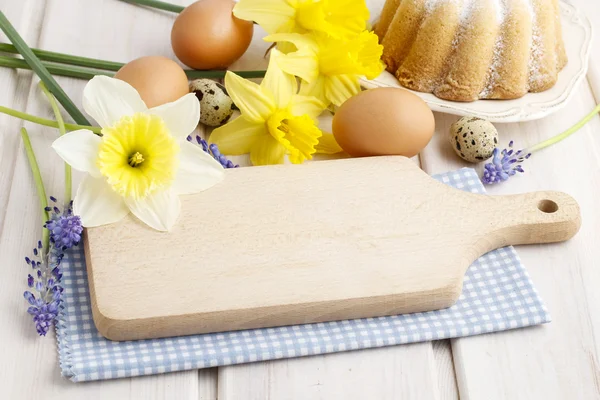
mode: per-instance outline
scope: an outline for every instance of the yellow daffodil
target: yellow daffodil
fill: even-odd
[[[252,165],[281,164],[286,153],[292,163],[299,163],[311,159],[323,134],[315,123],[316,118],[324,109],[324,104],[314,97],[298,95],[296,78],[283,72],[277,64],[283,54],[277,50],[272,50],[266,75],[260,85],[240,77],[228,70],[225,77],[225,85],[228,93],[241,111],[241,116],[212,132],[209,142],[217,144],[223,154],[238,155],[249,153]],[[330,133],[320,145],[322,152],[336,152],[337,148]]]
[[[237,18],[257,22],[268,34],[279,33],[304,33],[312,31],[321,32],[337,38],[348,37],[355,35],[364,30],[366,26],[366,22],[369,18],[369,11],[364,0],[241,0],[234,6],[233,13]]]
[[[75,169],[88,173],[78,187],[73,206],[75,215],[79,215],[84,226],[91,227],[117,222],[131,212],[144,223],[157,230],[169,230],[175,223],[180,211],[180,201],[178,195],[200,192],[218,183],[225,175],[221,165],[199,147],[187,142],[186,138],[197,126],[200,113],[199,103],[193,94],[189,94],[174,102],[148,109],[137,91],[124,81],[104,76],[95,76],[86,86],[83,93],[83,106],[86,112],[96,120],[102,128],[102,136],[98,136],[86,129],[69,132],[53,142],[52,146],[61,158]]]
[[[301,87],[300,94],[313,96],[323,101],[328,105],[332,103],[337,106],[360,91],[359,78],[365,75],[369,80],[376,77],[384,70],[384,65],[380,60],[383,48],[378,42],[378,37],[372,32],[363,31],[352,39],[337,39],[324,35],[315,34],[305,35],[294,33],[284,33],[267,36],[264,40],[272,42],[291,42],[297,50],[281,56],[278,64],[283,71],[299,77],[304,81]]]

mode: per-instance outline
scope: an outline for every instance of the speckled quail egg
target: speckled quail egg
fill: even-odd
[[[233,102],[227,94],[222,86],[214,81],[207,79],[198,79],[190,82],[190,92],[194,92],[200,103],[201,110],[200,123],[210,126],[219,126],[225,124],[230,118],[233,112]]]
[[[491,157],[498,142],[498,132],[491,122],[477,117],[468,116],[460,119],[451,126],[450,133],[450,141],[453,148],[457,155],[466,161],[473,163],[484,161]]]

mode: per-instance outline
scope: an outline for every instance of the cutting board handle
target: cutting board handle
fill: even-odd
[[[492,233],[495,243],[489,243],[495,248],[494,244],[511,245],[562,242],[571,238],[579,231],[581,223],[580,208],[574,198],[562,192],[543,191],[507,196],[490,196],[489,199],[493,202],[494,214],[489,215],[498,215],[492,223]]]

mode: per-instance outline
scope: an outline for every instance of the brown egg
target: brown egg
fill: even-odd
[[[384,155],[400,155],[411,157],[419,153],[429,142],[434,132],[435,122],[433,114],[424,101],[416,95],[406,90],[397,88],[377,88],[362,92],[343,103],[333,118],[332,129],[335,138],[341,147],[352,156],[358,157]]]
[[[249,46],[253,35],[253,22],[236,18],[231,12],[235,4],[232,0],[200,0],[185,8],[179,15],[173,25],[171,33],[171,41],[173,50],[181,62],[195,69],[224,69],[242,56]]]
[[[159,56],[149,56],[136,59],[126,64],[116,73],[115,78],[120,79],[128,83],[138,91],[142,99],[149,108],[172,102],[180,98],[189,92],[187,76],[181,67],[174,61],[165,57]]]

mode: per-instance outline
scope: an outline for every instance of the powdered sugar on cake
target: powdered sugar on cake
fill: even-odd
[[[537,22],[537,17],[536,12],[531,0],[527,2],[529,6],[532,17],[533,23],[531,55],[529,66],[529,80],[530,86],[537,82],[541,81],[543,77],[540,67],[540,62],[542,59],[542,55],[545,49],[540,35],[541,34],[539,25]]]
[[[386,11],[389,23],[379,36],[388,40],[384,46],[384,55],[387,60],[393,60],[388,71],[395,74],[403,86],[411,89],[433,93],[440,98],[458,101],[472,101],[481,98],[518,98],[530,91],[546,90],[556,82],[557,74],[566,64],[566,55],[560,34],[560,27],[552,19],[561,24],[555,0],[387,0],[387,4],[395,4]],[[402,36],[387,35],[384,30],[389,28],[393,32],[402,32]]]

